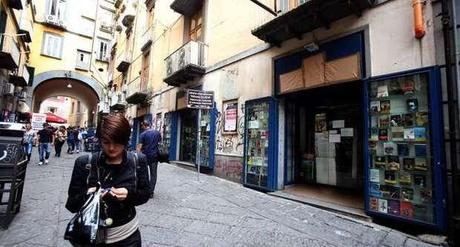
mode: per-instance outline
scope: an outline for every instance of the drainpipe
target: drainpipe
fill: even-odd
[[[457,85],[456,76],[453,74],[457,71],[451,69],[455,66],[453,57],[455,54],[455,47],[451,45],[455,43],[455,38],[452,31],[454,27],[452,18],[453,10],[452,1],[446,0],[442,0],[442,20],[445,58],[446,70],[447,98],[448,103],[449,131],[448,133],[450,142],[450,154],[451,172],[447,171],[447,179],[446,184],[451,187],[451,193],[448,193],[448,197],[450,209],[448,208],[449,217],[448,222],[449,226],[448,230],[449,238],[449,242],[455,246],[460,246],[460,238],[458,233],[460,232],[460,203],[459,199],[460,195],[460,175],[458,170],[457,143],[458,117],[458,110],[456,100]],[[452,180],[451,184],[449,184],[448,180]]]

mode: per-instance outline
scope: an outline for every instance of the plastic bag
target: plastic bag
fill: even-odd
[[[103,220],[101,220],[101,211],[102,203],[101,195],[102,191],[99,185],[95,192],[91,193],[89,197],[83,206],[75,215],[68,224],[65,232],[64,239],[69,240],[72,244],[91,245],[95,245],[104,242],[106,234],[104,226]]]

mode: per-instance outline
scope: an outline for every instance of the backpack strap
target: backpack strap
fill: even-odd
[[[137,190],[137,177],[138,161],[138,156],[137,152],[133,151],[132,154],[133,163],[134,167],[134,171],[135,185],[135,190]]]

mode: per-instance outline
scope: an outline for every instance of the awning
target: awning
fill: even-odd
[[[67,120],[63,118],[58,116],[51,112],[46,113],[47,117],[46,118],[46,122],[55,123],[67,123]]]

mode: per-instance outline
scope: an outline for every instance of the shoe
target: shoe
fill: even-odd
[[[79,153],[81,151],[77,150],[76,153]]]
[[[49,161],[46,159],[45,160],[45,165],[47,165]]]
[[[38,166],[44,165],[42,164],[44,163],[40,161],[38,164]]]

